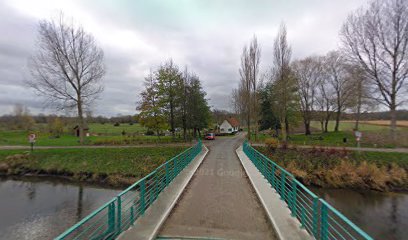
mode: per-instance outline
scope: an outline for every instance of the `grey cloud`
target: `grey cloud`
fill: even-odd
[[[289,39],[293,49],[293,57],[298,58],[313,54],[323,54],[327,51],[336,47],[338,43],[338,31],[342,22],[350,11],[363,4],[365,0],[331,1],[316,0],[306,1],[243,1],[217,1],[213,0],[193,1],[136,1],[128,0],[119,2],[106,0],[98,1],[72,1],[75,6],[86,12],[88,18],[92,19],[105,28],[110,29],[132,31],[145,44],[133,49],[120,48],[121,41],[125,42],[129,39],[119,39],[114,47],[105,41],[112,34],[108,30],[96,36],[104,50],[107,73],[104,79],[105,91],[94,105],[94,114],[114,115],[135,113],[135,105],[143,88],[143,80],[150,67],[154,69],[170,57],[182,68],[186,65],[200,76],[211,105],[217,108],[230,109],[230,96],[232,88],[238,85],[239,77],[238,71],[242,47],[256,34],[262,48],[261,71],[267,70],[272,63],[272,53],[273,39],[281,22],[285,21],[288,28]],[[4,2],[0,2],[0,14],[2,18],[0,29],[2,33],[0,37],[0,113],[10,111],[13,103],[20,102],[32,108],[32,112],[55,111],[52,109],[44,110],[40,100],[33,92],[22,85],[23,80],[29,77],[26,66],[27,60],[35,46],[35,33],[38,19],[23,15],[16,10],[9,7]],[[85,29],[92,33],[93,29]]]

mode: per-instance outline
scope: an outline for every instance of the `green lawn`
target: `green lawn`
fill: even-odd
[[[36,132],[37,136],[36,146],[72,146],[79,145],[78,138],[74,136],[69,134],[65,134],[58,138],[51,137],[50,135],[46,133]],[[28,141],[28,137],[29,131],[14,130],[12,131],[0,131],[0,145],[29,145]]]
[[[376,125],[372,124],[368,124],[360,123],[359,126],[359,130],[362,131],[382,131],[380,130],[388,131],[390,127],[386,126]],[[341,121],[339,125],[339,130],[342,131],[351,131],[355,128],[355,123],[353,122],[343,122]],[[312,121],[310,126],[316,129],[319,130],[321,129],[320,122],[316,121]],[[335,121],[329,121],[328,128],[329,131],[333,131],[335,126]],[[408,128],[406,128],[398,127],[397,130],[408,130]]]
[[[85,144],[90,145],[113,145],[136,144],[165,143],[173,142],[172,137],[170,136],[162,136],[159,138],[156,136],[147,136],[143,135],[147,130],[139,124],[122,124],[116,127],[111,124],[105,124],[93,123],[89,125],[91,136],[86,138]],[[79,146],[79,138],[74,136],[72,133],[68,133],[68,130],[58,138],[55,138],[45,131],[46,127],[37,123],[35,132],[37,136],[36,146]],[[0,145],[29,145],[27,137],[31,131],[15,130],[0,130]],[[124,130],[125,136],[121,135]]]
[[[137,123],[131,125],[127,123],[125,124],[121,124],[118,126],[114,126],[113,124],[109,123],[102,124],[98,123],[91,123],[87,126],[89,126],[89,131],[92,133],[102,134],[109,135],[121,135],[124,130],[126,134],[131,134],[135,133],[142,134],[146,132],[146,128]]]
[[[118,174],[124,176],[128,176],[141,177],[149,173],[167,160],[186,149],[185,147],[140,147],[138,148],[110,148],[88,149],[45,149],[37,150],[25,157],[6,160],[6,157],[14,154],[27,153],[26,151],[18,150],[0,150],[0,163],[7,164],[9,167],[17,169],[29,169],[33,171],[58,172],[76,174],[81,173],[104,174]]]

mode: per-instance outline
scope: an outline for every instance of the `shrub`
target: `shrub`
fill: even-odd
[[[154,131],[150,130],[147,130],[145,134],[145,135],[149,136],[153,136],[154,135]]]
[[[118,127],[116,126],[120,126],[120,123],[119,122],[115,122],[113,126]]]
[[[279,144],[279,143],[278,139],[274,138],[268,138],[264,140],[264,142],[269,151],[274,151],[278,148]]]

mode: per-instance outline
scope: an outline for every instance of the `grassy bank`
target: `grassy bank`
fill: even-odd
[[[339,188],[371,189],[382,191],[408,191],[408,154],[402,153],[362,152],[318,148],[310,149],[269,149],[266,147],[255,147],[261,152],[281,166],[285,168],[306,185],[313,185],[322,187]]]
[[[90,149],[55,149],[37,150],[32,153],[25,152],[20,150],[4,150],[0,151],[0,173],[7,175],[23,175],[27,174],[42,175],[40,174],[66,176],[76,180],[80,180],[106,183],[112,185],[127,185],[146,175],[152,171],[167,160],[186,149],[185,147],[140,147],[138,148],[112,148]]]

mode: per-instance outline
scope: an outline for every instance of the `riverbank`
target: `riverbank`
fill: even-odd
[[[74,181],[89,182],[119,187],[126,187],[149,173],[169,159],[186,149],[186,147],[180,146],[154,146],[156,147],[114,148],[89,148],[49,149],[43,149],[32,152],[20,150],[0,150],[0,175],[9,176],[59,176]]]
[[[359,152],[342,149],[319,148],[305,149],[292,148],[286,149],[279,148],[275,149],[257,146],[255,148],[286,169],[307,186],[315,186],[325,188],[346,188],[364,190],[373,190],[385,192],[392,191],[408,191],[408,153],[380,152]]]

